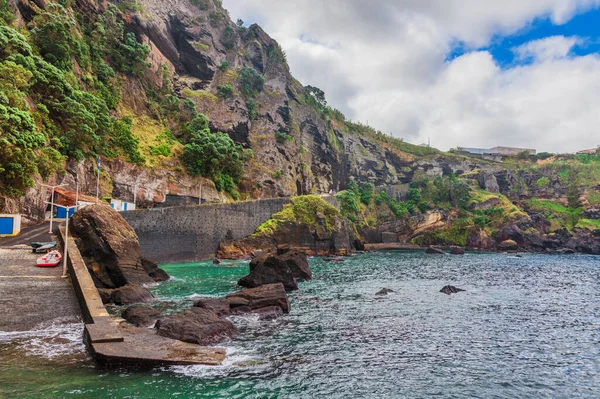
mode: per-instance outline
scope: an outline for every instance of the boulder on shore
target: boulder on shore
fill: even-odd
[[[151,292],[147,289],[139,285],[125,285],[125,286],[115,289],[111,292],[110,301],[119,306],[137,303],[143,303],[153,301],[154,297]]]
[[[439,291],[442,293],[449,295],[457,293],[466,290],[449,285],[445,286]]]
[[[156,324],[158,335],[190,343],[201,345],[213,345],[218,343],[237,334],[237,329],[229,320],[221,318],[215,313],[206,309],[195,307],[172,316],[159,320]]]
[[[160,312],[150,307],[137,305],[134,305],[129,307],[122,313],[122,317],[130,323],[136,326],[141,327],[150,327],[154,325],[162,316]]]
[[[283,283],[277,283],[275,284],[267,284],[254,288],[246,289],[227,295],[226,299],[230,305],[232,313],[238,313],[237,308],[243,307],[252,312],[262,308],[275,306],[281,308],[283,313],[289,313],[290,309],[290,306]]]
[[[97,205],[86,207],[76,212],[70,220],[69,231],[76,239],[77,246],[82,255],[96,285],[102,288],[117,288],[129,284],[143,284],[168,279],[168,275],[157,267],[156,263],[142,259],[138,237],[132,228],[118,212],[106,205]]]
[[[294,275],[285,259],[280,256],[271,254],[266,254],[250,261],[250,274],[242,278],[238,281],[238,285],[248,288],[255,288],[267,284],[282,283],[286,290],[297,290],[298,286]]]

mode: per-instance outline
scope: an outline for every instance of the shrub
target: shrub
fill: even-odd
[[[550,185],[550,181],[549,178],[545,177],[541,177],[541,178],[537,180],[536,184],[538,188],[546,188]]]
[[[185,144],[183,153],[181,157],[182,162],[190,174],[195,176],[200,175],[211,178],[216,184],[220,184],[223,189],[228,189],[230,179],[235,183],[239,182],[243,172],[244,161],[248,155],[240,146],[235,144],[231,138],[225,133],[211,133],[208,127],[208,119],[203,115],[199,115],[190,122],[186,128],[191,137],[188,143]]]
[[[224,60],[219,67],[219,69],[222,73],[223,72],[227,71],[229,66],[229,62],[226,60]]]
[[[242,93],[244,98],[249,99],[255,97],[258,93],[262,91],[264,86],[264,78],[254,68],[250,67],[243,67],[240,73],[239,79],[240,87]]]
[[[51,12],[44,12],[36,17],[34,21],[36,25],[31,31],[31,36],[34,43],[37,47],[42,57],[47,61],[63,70],[72,70],[71,58],[79,51],[78,43],[75,36],[75,24],[73,20],[67,16],[66,10],[58,4],[48,4],[48,10]]]
[[[221,85],[219,86],[218,87],[218,91],[220,96],[226,99],[229,98],[233,97],[234,93],[234,90],[232,86],[230,85]]]
[[[150,52],[150,47],[144,44],[138,42],[134,34],[132,33],[127,33],[124,38],[124,42],[119,46],[118,51],[113,52],[113,61],[115,62],[115,66],[124,73],[135,76],[139,76],[143,75],[145,67],[151,66],[146,60]]]
[[[221,43],[223,44],[226,49],[230,50],[235,46],[236,38],[237,38],[235,30],[230,26],[227,26],[224,30],[223,34],[222,35]]]
[[[366,183],[362,185],[361,185],[359,189],[359,194],[360,200],[363,204],[368,205],[370,204],[374,196],[374,185],[370,183]]]
[[[286,144],[284,143],[290,142],[294,140],[293,136],[284,132],[277,131],[275,134],[276,141],[281,144]]]
[[[256,119],[256,102],[252,99],[250,99],[246,101],[246,105],[248,110],[248,117],[251,121],[252,120]]]
[[[0,0],[0,24],[4,24],[8,25],[12,23],[14,19],[14,14],[10,6],[9,5],[7,0]]]
[[[284,174],[284,171],[282,170],[277,170],[271,174],[272,178],[276,179],[280,179]]]
[[[341,214],[353,222],[356,222],[358,213],[360,209],[359,204],[359,195],[354,191],[349,189],[349,190],[342,191],[337,195],[337,199],[339,199],[341,204],[340,210]]]

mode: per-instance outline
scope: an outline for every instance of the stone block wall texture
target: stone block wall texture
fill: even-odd
[[[239,240],[253,234],[258,226],[270,218],[272,214],[280,211],[284,205],[289,202],[289,198],[279,198],[224,204],[207,204],[192,206],[165,208],[158,208],[123,212],[122,215],[133,228],[139,237],[143,257],[159,262],[169,262],[208,259],[213,257],[220,243],[227,239]]]

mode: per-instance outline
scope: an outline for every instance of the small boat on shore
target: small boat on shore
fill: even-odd
[[[37,266],[40,267],[53,267],[57,266],[60,262],[62,258],[62,255],[57,251],[55,250],[50,252],[43,256],[42,256],[37,259]]]

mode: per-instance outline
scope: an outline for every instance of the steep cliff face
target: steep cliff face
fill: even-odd
[[[400,200],[405,197],[410,183],[418,176],[433,177],[452,174],[470,178],[474,184],[517,201],[534,196],[567,202],[567,181],[553,169],[532,171],[463,157],[405,143],[386,136],[366,126],[349,122],[340,112],[327,106],[309,87],[305,87],[291,75],[283,49],[257,25],[246,27],[233,23],[219,1],[213,0],[78,0],[66,3],[64,10],[76,21],[72,31],[86,38],[111,4],[118,6],[118,20],[124,22],[125,33],[134,33],[136,40],[149,46],[148,63],[138,74],[117,72],[118,100],[110,111],[115,118],[131,117],[131,130],[146,158],[145,162],[131,162],[123,156],[104,157],[100,197],[137,198],[142,206],[198,202],[198,196],[209,202],[225,202],[233,198],[218,190],[212,180],[188,175],[179,158],[188,133],[180,129],[190,110],[179,104],[193,104],[194,111],[208,116],[211,132],[225,132],[237,143],[253,151],[254,157],[248,160],[239,187],[242,198],[263,198],[335,192],[345,189],[351,179],[385,188],[390,196]],[[90,193],[95,191],[95,161],[89,156],[86,161],[67,159],[65,172],[50,175],[44,180],[65,183],[75,190],[76,176],[83,191]],[[12,24],[22,29],[33,29],[36,17],[55,2],[47,0],[8,0],[16,17]],[[23,198],[0,200],[0,209],[29,214],[32,219],[40,217],[45,190],[33,187]],[[73,79],[90,92],[88,72],[73,55]],[[584,201],[590,192],[588,185],[576,188]],[[247,75],[261,81],[260,85],[248,86]],[[168,152],[161,150],[167,144]],[[38,175],[36,185],[42,180]]]

